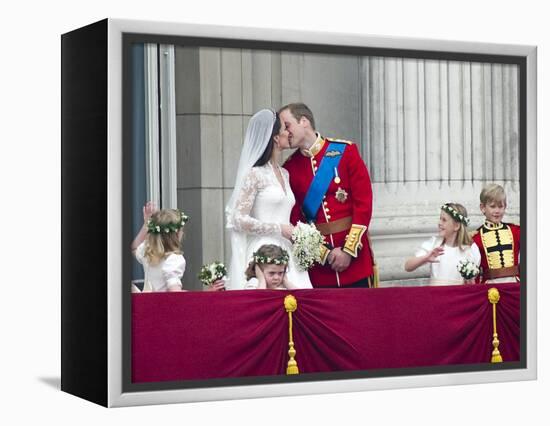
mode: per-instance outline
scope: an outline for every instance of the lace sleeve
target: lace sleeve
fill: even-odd
[[[280,225],[276,223],[265,223],[253,218],[250,214],[259,190],[266,186],[261,176],[256,170],[252,169],[246,177],[242,188],[236,202],[233,220],[234,226],[237,231],[258,235],[270,235],[274,234],[281,235]]]

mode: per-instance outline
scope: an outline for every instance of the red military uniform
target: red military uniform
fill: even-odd
[[[508,277],[511,282],[519,278],[520,227],[517,225],[505,223],[496,224],[486,221],[476,232],[473,236],[473,240],[479,248],[481,255],[481,282],[484,283],[490,280],[499,279]]]
[[[313,287],[325,287],[337,285],[344,287],[369,277],[373,274],[373,263],[367,233],[372,213],[372,189],[369,174],[356,146],[349,141],[330,140],[319,135],[317,140],[309,150],[305,151],[296,150],[283,165],[289,172],[291,186],[297,202],[291,213],[291,222],[295,225],[298,221],[306,222],[302,209],[303,202],[314,176],[331,142],[345,143],[346,147],[337,168],[338,177],[332,180],[319,208],[315,222],[317,227],[325,237],[325,241],[333,247],[340,247],[353,258],[348,268],[340,273],[334,272],[326,260],[329,252],[326,248],[322,252],[323,264],[314,266],[309,272]]]

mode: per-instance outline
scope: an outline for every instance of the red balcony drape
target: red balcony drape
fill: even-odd
[[[288,316],[282,303],[287,293],[295,296],[299,307],[293,315],[293,335],[300,373],[481,363],[490,363],[492,348],[492,306],[488,301],[487,290],[495,286],[501,294],[497,308],[497,329],[500,342],[499,349],[505,362],[520,360],[520,283],[490,286],[478,285],[461,286],[360,289],[325,289],[286,291],[252,290],[246,291],[132,294],[132,379],[134,383],[285,374],[288,357]]]

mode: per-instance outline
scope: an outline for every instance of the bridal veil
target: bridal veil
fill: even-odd
[[[229,280],[225,287],[232,290],[244,288],[246,280],[244,274],[248,263],[246,257],[247,241],[247,237],[246,233],[236,230],[234,226],[234,218],[237,201],[242,190],[245,178],[248,174],[254,165],[261,157],[268,145],[276,119],[276,113],[272,110],[264,109],[253,115],[249,122],[246,133],[238,165],[236,179],[234,189],[225,210],[227,227],[231,233],[231,242],[232,252],[228,275]]]

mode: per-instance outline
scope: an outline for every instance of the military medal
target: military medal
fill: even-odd
[[[335,197],[339,202],[343,203],[347,200],[348,196],[348,194],[345,190],[340,187],[339,186],[335,194]]]
[[[337,185],[340,184],[341,180],[338,174],[338,171],[336,167],[335,166],[334,171],[335,176],[334,181]],[[346,195],[347,197],[347,194]]]

